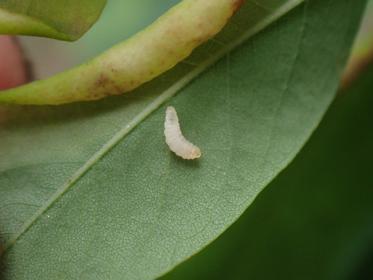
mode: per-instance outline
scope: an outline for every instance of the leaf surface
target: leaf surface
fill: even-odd
[[[0,3],[0,34],[30,35],[48,37],[65,40],[76,40],[86,32],[99,17],[106,3],[106,0],[82,0],[78,1],[72,0],[55,0],[51,1],[33,0],[2,0]]]
[[[372,278],[373,229],[372,225],[373,209],[373,196],[371,170],[373,163],[373,137],[372,112],[373,66],[354,84],[353,88],[340,94],[318,129],[291,165],[272,182],[259,196],[255,202],[241,218],[215,242],[198,254],[161,279],[264,279],[285,279],[289,280],[308,279],[333,280],[341,279],[352,280]]]
[[[152,279],[167,271],[186,258],[195,253],[222,233],[238,217],[257,195],[294,157],[318,123],[333,97],[365,2],[312,0],[299,7],[267,29],[256,36],[252,36],[294,6],[297,2],[263,1],[260,7],[249,1],[219,36],[198,50],[186,61],[167,73],[128,96],[117,97],[95,103],[43,108],[25,107],[4,107],[2,113],[0,179],[0,227],[3,239],[5,275],[12,279],[56,279]],[[170,101],[177,109],[185,135],[202,148],[203,157],[199,161],[187,162],[175,157],[165,146],[163,134],[164,102],[172,97]],[[206,71],[207,67],[220,57],[224,57]],[[181,88],[197,76],[187,88]]]

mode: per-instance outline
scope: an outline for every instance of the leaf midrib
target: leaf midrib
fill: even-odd
[[[207,59],[198,66],[176,82],[156,98],[129,122],[126,126],[121,129],[96,152],[60,187],[57,190],[35,213],[31,218],[27,220],[19,230],[11,236],[0,253],[0,255],[4,254],[7,250],[15,244],[19,238],[27,232],[39,218],[61,198],[72,187],[105,155],[112,149],[127,135],[153,112],[195,78],[225,55],[233,50],[245,41],[256,34],[300,4],[305,0],[291,0],[280,7],[273,13],[266,17],[229,44]]]

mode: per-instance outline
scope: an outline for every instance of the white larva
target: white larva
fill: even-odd
[[[176,155],[188,160],[200,158],[201,154],[201,150],[196,146],[190,142],[183,136],[181,131],[178,117],[175,108],[171,106],[166,108],[165,127],[164,131],[166,142],[172,152],[173,151]]]

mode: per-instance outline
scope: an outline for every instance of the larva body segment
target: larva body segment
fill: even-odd
[[[199,148],[187,140],[183,135],[181,131],[178,117],[175,108],[169,105],[166,110],[165,125],[164,131],[166,142],[172,152],[184,159],[192,160],[190,159],[196,159],[201,156],[201,152]]]
[[[0,102],[8,103],[41,105],[46,104],[54,105],[79,101],[100,99],[106,96],[125,93],[132,90],[168,70],[185,58],[198,46],[212,37],[220,31],[238,8],[243,0],[183,0],[145,29],[124,42],[115,46],[89,62],[45,80],[36,81],[24,86],[0,92]]]

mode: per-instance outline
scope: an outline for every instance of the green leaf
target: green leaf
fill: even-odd
[[[0,3],[0,34],[30,35],[48,37],[65,40],[75,40],[82,36],[96,21],[99,17],[106,3],[106,0],[79,0],[81,1],[69,0],[62,1],[60,0],[47,1],[37,0],[2,0]]]
[[[0,179],[0,228],[4,242],[4,254],[5,276],[13,279],[65,279],[149,279],[159,276],[207,245],[233,223],[258,194],[294,157],[318,123],[333,98],[365,1],[334,1],[312,0],[301,6],[263,32],[238,47],[239,43],[252,36],[289,9],[291,2],[265,1],[265,8],[248,2],[222,34],[200,49],[184,63],[130,95],[108,99],[101,102],[42,108],[28,107],[4,107],[2,113]],[[197,162],[185,162],[171,154],[164,142],[163,130],[164,106],[158,109],[169,97],[179,114],[185,134],[202,148],[203,157]],[[221,60],[202,75],[208,66],[222,56]],[[197,79],[184,89],[179,89],[198,75]]]
[[[373,196],[371,170],[373,163],[373,132],[372,117],[373,97],[371,93],[373,89],[373,66],[349,92],[342,92],[313,136],[292,164],[268,186],[243,216],[224,234],[202,252],[180,266],[162,279],[263,279],[284,279],[289,280],[308,279],[331,280],[344,279],[348,280],[371,279],[373,275],[371,259],[373,251],[373,229],[372,225],[373,209]]]

